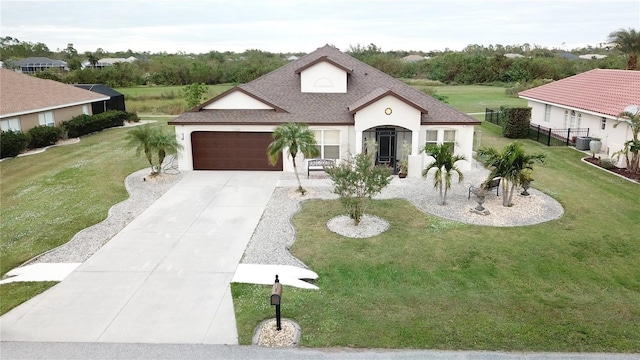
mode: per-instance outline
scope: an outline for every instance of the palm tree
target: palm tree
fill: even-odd
[[[629,105],[618,116],[616,123],[612,126],[615,128],[621,123],[627,123],[632,132],[632,140],[627,141],[623,150],[626,156],[627,169],[632,172],[640,172],[640,141],[639,137],[640,131],[640,105]]]
[[[291,157],[298,185],[298,190],[303,196],[306,192],[302,187],[297,169],[296,158],[298,152],[302,153],[305,158],[315,157],[320,154],[314,135],[309,129],[307,124],[299,123],[286,123],[275,128],[272,134],[273,140],[268,146],[267,151],[267,155],[271,164],[275,165],[281,155],[284,151]]]
[[[435,160],[426,167],[422,173],[423,178],[426,178],[428,173],[432,169],[436,169],[433,177],[434,181],[434,188],[439,188],[440,194],[441,205],[446,205],[446,198],[448,190],[451,186],[451,182],[453,173],[457,173],[459,182],[463,181],[463,175],[459,168],[455,165],[456,161],[465,160],[465,157],[461,155],[454,155],[451,148],[451,144],[443,143],[444,144],[432,145],[425,145],[421,151],[435,158]]]
[[[177,142],[176,138],[175,133],[169,133],[158,130],[152,136],[150,140],[150,145],[153,150],[157,151],[158,157],[158,164],[156,170],[158,174],[162,171],[162,165],[167,153],[175,153],[183,148],[183,146]]]
[[[126,147],[131,148],[135,148],[136,152],[136,155],[138,155],[142,152],[144,152],[146,158],[151,168],[152,173],[154,173],[154,168],[152,160],[152,154],[153,148],[151,143],[154,133],[157,129],[153,128],[148,125],[144,125],[142,126],[138,126],[134,128],[127,133],[126,138],[127,142]]]
[[[543,163],[546,155],[541,153],[526,154],[521,142],[513,142],[504,147],[502,151],[498,152],[495,148],[482,148],[478,150],[478,155],[485,165],[491,168],[491,172],[488,177],[487,182],[491,181],[494,177],[502,177],[501,181],[503,198],[503,206],[512,206],[512,199],[516,186],[519,185],[522,178],[521,173],[526,170],[533,171],[533,165],[537,162]]]
[[[640,54],[640,33],[634,29],[630,28],[628,29],[623,29],[610,33],[608,41],[616,45],[617,50],[629,56],[627,63],[627,70],[637,70],[638,58]]]

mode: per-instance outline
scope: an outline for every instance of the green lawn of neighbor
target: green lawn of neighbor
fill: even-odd
[[[420,212],[406,200],[375,201],[369,212],[390,221],[391,228],[381,235],[368,239],[348,239],[328,231],[325,224],[330,218],[345,213],[338,201],[309,200],[292,219],[298,236],[290,251],[319,275],[319,292],[284,286],[282,314],[300,324],[302,331],[301,346],[317,347],[474,349],[479,350],[584,352],[640,352],[640,242],[638,238],[640,211],[640,186],[580,162],[582,154],[568,148],[549,148],[527,141],[527,151],[542,151],[548,154],[547,165],[536,168],[534,186],[558,200],[566,210],[563,218],[534,226],[503,228],[469,225],[445,220]],[[249,344],[254,329],[261,320],[274,317],[274,309],[267,303],[271,286],[231,284],[241,344]],[[500,147],[508,141],[497,136],[497,126],[482,125],[483,144]],[[428,183],[423,191],[436,191]]]
[[[174,115],[178,115],[188,110],[186,107],[186,101],[183,90],[183,86],[138,86],[140,87],[122,88],[115,89],[124,94],[127,111],[134,112],[140,114],[152,114],[156,115],[161,114]],[[218,85],[208,85],[209,91],[203,98],[203,102],[233,87],[231,84],[222,84]]]

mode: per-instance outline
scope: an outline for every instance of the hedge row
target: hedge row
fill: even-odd
[[[28,148],[31,149],[44,147],[52,145],[62,138],[72,137],[77,137],[102,130],[108,128],[122,126],[125,120],[137,122],[139,119],[136,114],[126,112],[110,110],[106,112],[94,115],[83,115],[77,116],[68,121],[62,123],[61,127],[39,126],[31,129],[25,133],[18,131],[2,131],[0,134],[0,158],[15,157]]]
[[[109,111],[94,115],[81,115],[74,117],[70,120],[62,123],[63,131],[65,131],[68,137],[77,137],[102,130],[108,128],[123,126],[124,122],[130,118],[133,114],[121,111],[109,110]]]

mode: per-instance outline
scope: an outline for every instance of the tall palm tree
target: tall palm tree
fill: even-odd
[[[148,125],[144,125],[142,126],[138,126],[134,128],[127,133],[126,138],[127,142],[126,147],[131,148],[135,148],[136,152],[136,155],[138,155],[142,152],[144,152],[146,158],[151,168],[152,173],[154,173],[154,168],[152,158],[152,153],[153,149],[152,144],[152,139],[156,130]]]
[[[175,153],[183,148],[183,146],[177,142],[176,138],[175,133],[169,133],[158,130],[152,136],[150,140],[150,145],[153,151],[157,151],[158,157],[158,164],[155,172],[159,174],[162,170],[162,165],[167,153]]]
[[[631,129],[632,139],[625,143],[625,148],[622,150],[626,156],[627,169],[632,172],[640,172],[640,105],[629,105],[619,114],[616,123],[612,126],[615,128],[621,123],[626,123],[629,127]]]
[[[289,157],[291,157],[298,185],[298,190],[303,196],[306,191],[302,187],[297,169],[296,156],[299,152],[306,158],[318,156],[320,153],[314,135],[309,129],[307,124],[301,123],[286,123],[275,128],[272,134],[274,140],[267,146],[267,155],[271,164],[275,165],[283,152],[286,151]]]
[[[453,173],[457,173],[459,183],[463,181],[463,175],[459,168],[454,164],[458,161],[465,160],[465,157],[461,155],[454,155],[450,144],[442,143],[444,144],[432,145],[425,145],[421,151],[435,158],[435,160],[426,167],[422,173],[423,178],[427,176],[428,172],[432,169],[436,169],[436,170],[433,176],[434,182],[434,188],[439,188],[440,194],[441,205],[446,205],[446,199],[447,193],[451,186],[451,182]]]
[[[640,54],[640,32],[632,28],[627,29],[622,29],[611,33],[610,32],[608,42],[616,44],[617,50],[629,56],[627,63],[627,70],[636,70],[638,65],[638,57]]]
[[[519,185],[522,178],[521,173],[527,169],[533,171],[533,165],[537,162],[543,163],[546,155],[541,153],[527,154],[520,142],[513,142],[504,147],[501,152],[493,148],[482,148],[478,150],[478,155],[485,165],[491,168],[487,183],[496,177],[501,177],[501,181],[503,198],[503,206],[512,206],[512,202],[513,194],[517,185]]]

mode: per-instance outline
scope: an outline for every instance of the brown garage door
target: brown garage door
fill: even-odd
[[[266,151],[267,147],[272,140],[271,133],[241,132],[193,132],[191,136],[193,156],[193,166],[194,170],[262,170],[281,171],[283,168],[281,157],[275,166],[271,166],[267,158]]]

